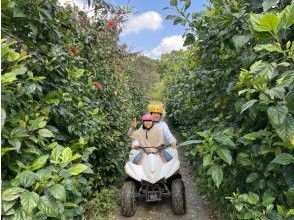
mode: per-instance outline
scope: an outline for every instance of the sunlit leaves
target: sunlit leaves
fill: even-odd
[[[275,34],[277,34],[279,23],[280,25],[280,16],[276,14],[272,13],[267,13],[262,15],[256,14],[252,14],[250,15],[250,19],[253,29],[258,32],[269,32]]]
[[[80,164],[76,164],[72,166],[69,170],[69,173],[72,175],[77,175],[87,170],[88,168],[86,165],[82,164],[78,163]]]
[[[39,196],[38,194],[34,192],[24,191],[20,196],[20,201],[23,208],[26,212],[27,214],[31,214],[32,210],[37,207],[39,200]]]
[[[19,198],[20,194],[21,193],[25,190],[24,189],[19,187],[13,187],[5,189],[2,193],[2,197],[1,195],[2,200],[7,201],[11,201],[16,199]]]

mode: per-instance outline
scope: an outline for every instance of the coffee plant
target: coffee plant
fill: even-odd
[[[133,57],[118,42],[118,37],[121,30],[120,26],[124,19],[124,11],[103,1],[95,1],[96,16],[89,18],[86,13],[76,7],[59,5],[57,0],[16,1],[5,0],[1,2],[2,14],[1,67],[1,83],[2,95],[1,116],[2,138],[1,156],[2,162],[2,219],[44,219],[48,218],[67,219],[80,218],[85,213],[82,204],[93,197],[106,186],[115,185],[122,179],[122,168],[129,149],[129,140],[126,134],[132,116],[140,114],[135,106],[142,106],[146,99],[135,99],[140,91],[140,85],[132,82],[128,65]]]
[[[293,219],[294,190],[293,186],[294,160],[293,154],[294,142],[294,120],[293,116],[294,92],[293,46],[294,2],[288,0],[272,1],[268,0],[260,1],[243,0],[239,1],[210,0],[205,10],[195,13],[187,13],[192,1],[186,0],[181,1],[171,0],[169,9],[175,10],[176,14],[166,17],[175,23],[183,25],[187,28],[184,34],[187,51],[173,53],[162,57],[161,61],[164,90],[162,99],[166,102],[169,119],[182,133],[185,138],[190,139],[185,147],[185,153],[196,166],[198,175],[198,182],[203,190],[221,207],[227,206],[228,219]]]

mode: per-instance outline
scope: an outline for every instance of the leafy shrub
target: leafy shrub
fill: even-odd
[[[164,98],[167,103],[170,120],[182,130],[186,138],[193,140],[191,145],[186,148],[186,153],[197,167],[199,182],[220,206],[228,205],[230,219],[289,219],[293,218],[293,150],[294,121],[293,116],[293,14],[294,4],[287,0],[278,2],[264,1],[211,1],[211,7],[199,13],[186,13],[191,3],[187,0],[181,2],[171,0],[171,4],[180,14],[167,17],[176,23],[188,24],[185,43],[198,48],[198,56],[188,58],[178,52],[177,59],[188,62],[177,62],[176,66],[165,70],[165,81]],[[190,67],[191,60],[197,61],[199,65]],[[174,59],[170,58],[164,62],[168,64]]]
[[[7,1],[2,1],[2,43],[1,47],[2,67],[1,71],[2,95],[1,123],[2,127],[2,214],[4,219],[29,219],[33,216],[42,219],[53,217],[61,219],[68,219],[81,216],[84,211],[81,205],[93,191],[118,182],[123,171],[122,164],[126,158],[129,142],[126,132],[133,115],[138,114],[133,106],[142,104],[132,101],[134,94],[130,88],[129,76],[123,61],[129,59],[128,53],[118,44],[119,24],[123,16],[110,6],[102,1],[96,2],[96,9],[103,11],[90,20],[84,12],[70,6],[62,7],[58,5],[56,0],[36,1]],[[113,16],[110,23],[106,16],[110,11]]]

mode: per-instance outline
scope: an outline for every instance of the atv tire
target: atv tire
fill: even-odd
[[[186,204],[185,189],[183,181],[180,179],[175,179],[172,181],[171,188],[172,207],[174,213],[178,215],[182,215],[186,213]]]
[[[137,202],[136,193],[137,195],[136,184],[132,181],[128,181],[124,183],[124,184],[121,191],[121,210],[123,215],[129,217],[134,215],[136,211],[137,206]]]

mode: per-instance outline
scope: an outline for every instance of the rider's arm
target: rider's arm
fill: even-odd
[[[176,139],[172,134],[167,124],[165,122],[163,125],[162,132],[163,130],[163,135],[168,142],[168,143],[172,145],[172,147],[176,147],[177,140]]]
[[[128,136],[131,137],[132,137],[133,133],[134,133],[135,129],[134,129],[131,127],[130,127],[127,133]]]

